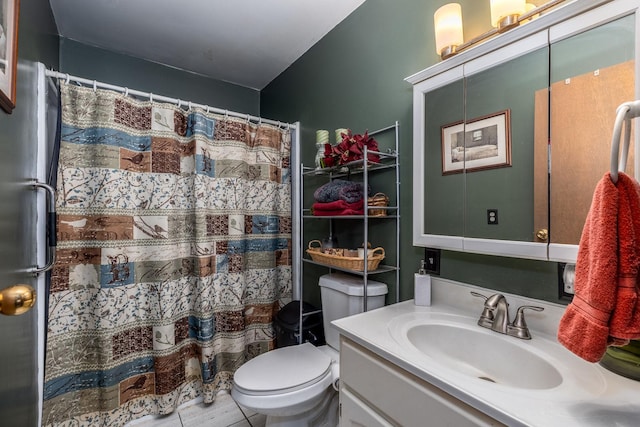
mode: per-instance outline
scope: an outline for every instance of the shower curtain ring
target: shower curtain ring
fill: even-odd
[[[149,93],[149,98],[150,102],[153,102],[153,94],[151,93]]]
[[[93,82],[93,91],[96,92],[97,90],[97,82],[95,79]]]
[[[70,78],[70,77],[69,73],[66,73],[66,77],[65,84],[69,84]]]
[[[210,112],[210,107],[208,104],[206,107],[206,113],[209,114]]]
[[[192,107],[192,103],[190,100],[188,103],[188,111],[190,111]]]
[[[179,99],[178,98],[178,102],[177,104],[178,108],[181,108],[182,101]]]
[[[125,87],[125,89],[124,96],[127,97],[128,97],[128,93],[129,91],[128,87]]]

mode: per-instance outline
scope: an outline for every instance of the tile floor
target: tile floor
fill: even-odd
[[[186,406],[180,407],[170,415],[159,417],[148,417],[129,423],[126,427],[265,427],[266,416],[254,412],[245,408],[240,408],[233,399],[230,394],[225,393],[218,395],[213,404],[196,403]]]

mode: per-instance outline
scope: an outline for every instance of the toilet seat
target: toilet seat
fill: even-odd
[[[336,362],[333,353],[327,349],[317,348],[308,342],[300,345],[285,347],[265,353],[247,362],[236,371],[231,392],[233,398],[241,406],[252,409],[268,416],[290,416],[310,410],[325,400],[327,395],[335,393],[331,386],[334,380]]]
[[[261,355],[247,362],[238,369],[234,376],[234,387],[243,394],[255,396],[265,396],[286,394],[307,388],[319,382],[325,383],[327,376],[331,381],[331,369],[332,359],[327,353],[320,350],[310,343],[280,348]]]

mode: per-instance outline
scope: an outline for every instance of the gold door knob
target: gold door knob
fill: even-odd
[[[548,240],[548,230],[546,229],[541,229],[537,231],[536,236],[539,240],[546,241]]]
[[[30,310],[35,303],[36,297],[36,292],[31,286],[27,285],[19,284],[4,289],[0,291],[0,313],[7,315],[20,315]]]

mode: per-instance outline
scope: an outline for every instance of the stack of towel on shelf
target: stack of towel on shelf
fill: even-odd
[[[313,215],[322,216],[364,215],[365,206],[365,196],[364,185],[360,182],[355,182],[344,180],[336,179],[318,188],[314,193],[315,202],[312,206]]]
[[[575,354],[590,362],[600,361],[609,346],[622,346],[640,337],[640,184],[620,171],[617,184],[612,182],[608,172],[597,185],[583,231],[577,257],[575,279],[575,294],[572,302],[567,308],[559,324],[558,341]]]

